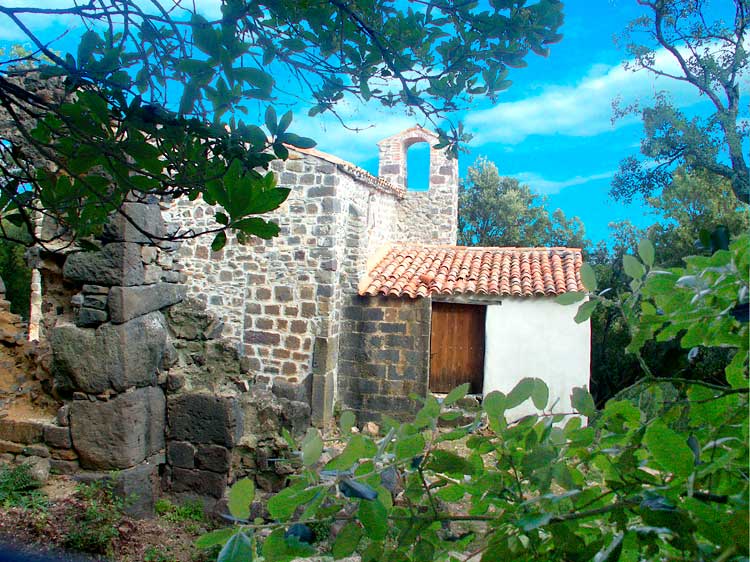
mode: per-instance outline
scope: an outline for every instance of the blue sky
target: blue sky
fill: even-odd
[[[626,54],[613,43],[613,37],[643,12],[635,0],[566,0],[562,42],[552,46],[548,59],[529,54],[527,68],[512,70],[509,78],[515,83],[502,94],[494,107],[487,102],[478,103],[469,111],[451,115],[452,119],[464,121],[467,128],[475,137],[459,161],[461,173],[480,156],[485,156],[496,163],[501,174],[516,177],[537,192],[547,196],[549,209],[561,208],[569,216],[577,215],[583,220],[589,238],[594,242],[607,238],[609,222],[628,219],[640,226],[652,225],[655,218],[645,215],[642,204],[624,205],[610,200],[608,193],[610,182],[620,160],[637,152],[643,129],[636,117],[612,124],[612,100],[619,95],[625,103],[647,99],[660,90],[669,90],[675,103],[689,113],[705,113],[710,107],[691,87],[665,79],[655,79],[647,73],[633,73],[621,67]],[[365,129],[357,133],[345,129],[332,117],[307,118],[307,106],[300,104],[294,109],[296,117],[291,130],[315,138],[320,149],[348,160],[377,174],[377,141],[420,122],[398,110],[387,110],[371,104],[361,105],[345,103],[339,111],[349,125]],[[74,49],[73,38],[79,30],[76,20],[57,21],[43,32],[50,38],[67,26],[72,31],[58,49]],[[10,25],[0,25],[0,45],[17,43],[20,37]],[[218,0],[197,0],[196,4],[209,17],[218,15]],[[45,0],[45,4],[68,6],[72,0]],[[657,53],[665,66],[674,63],[666,53]],[[3,4],[29,5],[28,0],[3,0]],[[33,28],[44,29],[43,21],[26,20]],[[717,7],[728,7],[726,0],[713,0]],[[280,87],[286,87],[285,81],[279,77]],[[742,89],[747,92],[747,76]]]

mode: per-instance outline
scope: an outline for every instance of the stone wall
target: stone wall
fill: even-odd
[[[273,163],[279,185],[292,188],[290,196],[280,209],[267,217],[280,225],[280,236],[268,241],[253,239],[248,245],[240,245],[231,234],[224,250],[215,253],[210,251],[210,239],[200,238],[183,244],[176,259],[187,275],[188,295],[206,304],[223,322],[222,335],[236,344],[256,378],[256,383],[270,386],[277,377],[310,388],[314,419],[322,422],[332,411],[336,385],[341,309],[346,295],[356,291],[356,283],[364,272],[367,256],[393,237],[396,230],[398,196],[382,187],[376,178],[359,176],[341,162],[331,161],[319,153],[293,153],[288,161]],[[214,210],[201,202],[178,201],[167,210],[167,219],[174,227],[187,223],[197,230],[213,227]]]
[[[355,410],[359,421],[378,420],[383,414],[397,419],[407,419],[415,413],[419,404],[409,398],[409,394],[427,395],[429,356],[431,303],[429,299],[404,299],[388,297],[365,297],[353,296],[344,308],[344,315],[339,362],[339,394],[343,407]]]

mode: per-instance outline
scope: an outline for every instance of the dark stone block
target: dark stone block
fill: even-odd
[[[383,320],[384,316],[384,310],[377,308],[370,308],[362,311],[362,316],[363,320],[368,321],[378,321]]]
[[[191,444],[187,442],[173,441],[167,442],[167,461],[173,466],[191,469],[195,467],[195,447]]]
[[[231,448],[239,441],[243,431],[242,414],[238,401],[235,397],[224,397],[205,394],[183,394],[170,397],[168,409],[169,435],[170,439],[195,443],[212,443]]]
[[[309,189],[307,193],[309,198],[318,197],[330,197],[335,195],[335,186],[316,186]]]
[[[52,371],[56,382],[62,388],[96,394],[112,388],[119,392],[133,386],[155,385],[156,381],[156,372],[161,363],[166,341],[166,327],[161,313],[155,312],[118,325],[106,323],[95,330],[85,329],[70,325],[59,325],[52,329],[50,339],[53,355]]]
[[[277,378],[273,381],[272,393],[278,397],[294,401],[305,402],[309,402],[309,390],[306,384],[291,383],[283,379]]]
[[[44,441],[53,448],[64,449],[70,449],[72,445],[69,427],[61,427],[49,425],[44,426]]]
[[[147,243],[151,242],[152,238],[165,238],[166,228],[158,205],[132,202],[122,204],[121,213],[114,213],[104,228],[102,237],[109,241]]]
[[[131,467],[164,448],[165,400],[163,392],[157,387],[146,387],[122,394],[108,401],[74,401],[71,406],[70,420],[72,441],[83,468],[99,470],[123,469]]]
[[[406,331],[406,325],[403,323],[388,323],[384,322],[379,325],[381,331],[386,334],[404,334]]]
[[[195,458],[196,468],[219,473],[226,473],[229,471],[231,458],[229,451],[224,447],[217,445],[198,445]]]
[[[168,283],[157,283],[157,284],[135,287],[112,287],[109,296],[108,302],[110,318],[113,323],[119,324],[135,318],[180,302],[185,298],[187,286]]]
[[[414,347],[414,341],[413,337],[409,336],[393,335],[388,335],[385,339],[386,346],[393,348],[407,349],[410,350]]]
[[[75,318],[76,325],[80,327],[94,327],[100,325],[108,320],[108,316],[106,311],[85,307],[81,307],[77,312]]]
[[[209,471],[195,470],[190,470],[176,467],[172,469],[172,491],[176,493],[189,492],[204,496],[209,496],[220,499],[223,495],[227,484],[227,479],[226,475],[221,474]]]
[[[118,242],[105,245],[100,251],[92,252],[79,252],[69,255],[63,267],[63,274],[66,279],[78,282],[106,286],[120,285],[125,286],[141,285],[144,281],[144,269],[141,257],[140,246],[132,243],[122,243]]]

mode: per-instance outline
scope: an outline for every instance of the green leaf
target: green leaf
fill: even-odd
[[[655,249],[653,243],[647,239],[642,239],[639,244],[637,251],[643,263],[650,267],[654,266],[655,254]]]
[[[318,430],[314,428],[309,428],[302,443],[302,459],[303,465],[309,467],[316,463],[319,459],[322,453],[324,444]]]
[[[209,548],[218,545],[223,545],[238,529],[235,527],[228,527],[209,532],[202,535],[195,541],[195,545],[199,548]]]
[[[272,106],[268,106],[265,113],[265,124],[272,137],[276,135],[277,127],[277,119],[275,110]]]
[[[586,297],[586,294],[582,292],[566,292],[559,295],[555,298],[555,302],[562,305],[569,305],[573,304],[582,300]]]
[[[369,453],[374,453],[375,446],[367,438],[360,434],[353,434],[343,451],[326,465],[326,470],[346,470],[350,468],[363,457],[367,456],[368,450],[367,444],[371,445]]]
[[[443,501],[448,502],[456,502],[461,500],[465,496],[465,491],[463,487],[459,485],[455,484],[451,484],[441,488],[437,491],[435,495]]]
[[[218,555],[217,562],[249,562],[253,560],[253,554],[252,542],[243,531],[239,531],[230,537]]]
[[[212,251],[217,252],[221,250],[225,246],[227,241],[227,237],[226,232],[223,230],[216,234],[211,246]]]
[[[589,300],[581,305],[578,310],[574,318],[574,321],[579,324],[589,320],[594,311],[599,303],[597,300]]]
[[[482,399],[482,406],[485,412],[491,417],[498,417],[503,416],[506,409],[506,397],[504,393],[497,391],[492,391]]]
[[[249,518],[250,512],[250,507],[255,495],[255,488],[252,480],[246,478],[237,481],[230,489],[228,495],[228,507],[231,515],[238,519],[245,520]]]
[[[287,487],[269,499],[268,504],[268,509],[271,516],[275,519],[283,521],[291,517],[298,507],[310,501],[321,491],[321,487],[315,487],[307,489],[298,487]]]
[[[474,467],[465,459],[451,452],[439,449],[435,449],[430,454],[429,461],[426,467],[427,469],[435,472],[459,476],[474,474]]]
[[[686,437],[675,432],[660,420],[655,420],[646,430],[643,440],[644,444],[653,457],[664,469],[677,475],[685,477],[690,475],[694,469],[694,455],[687,443]]]
[[[450,391],[443,401],[443,404],[447,406],[452,404],[465,397],[470,387],[469,383],[465,383]]]
[[[533,387],[531,397],[535,407],[539,410],[543,410],[547,405],[549,397],[549,389],[545,382],[537,378],[533,378]]]
[[[285,529],[276,529],[264,541],[262,550],[264,559],[269,561],[280,562],[287,562],[296,558],[305,557],[309,556],[315,552],[311,545],[301,542],[297,537],[289,536],[285,536]]]
[[[540,527],[542,527],[549,523],[552,518],[552,514],[548,513],[528,513],[516,522],[516,525],[525,531],[531,531]]]
[[[582,387],[575,387],[571,394],[571,405],[576,411],[585,416],[590,418],[596,414],[596,409],[594,401],[589,391]]]
[[[595,292],[598,288],[596,274],[592,266],[587,263],[582,263],[580,271],[581,279],[584,286],[589,292]]]
[[[383,540],[386,536],[388,528],[387,510],[378,499],[373,501],[360,501],[357,517],[364,527],[370,539],[376,541]]]
[[[509,409],[513,408],[521,404],[525,401],[530,398],[535,387],[534,379],[526,377],[519,381],[516,385],[508,394],[506,400],[506,408]]]
[[[341,414],[340,421],[340,428],[342,434],[349,434],[354,426],[356,422],[356,417],[354,413],[350,410],[346,410]]]
[[[634,279],[641,279],[645,274],[645,269],[642,263],[638,259],[631,255],[623,255],[623,267],[625,274]]]
[[[425,445],[425,440],[421,433],[416,434],[401,438],[395,443],[395,453],[398,460],[408,459],[423,453]]]
[[[343,527],[336,537],[332,547],[332,553],[335,560],[347,557],[354,553],[357,548],[362,537],[362,529],[355,521],[350,521]]]
[[[233,224],[233,227],[245,233],[257,236],[264,239],[270,239],[279,234],[280,230],[278,224],[256,217],[252,217],[243,219]]]
[[[278,124],[277,130],[277,134],[282,135],[280,134],[285,133],[292,121],[293,115],[292,111],[287,111],[281,118]]]

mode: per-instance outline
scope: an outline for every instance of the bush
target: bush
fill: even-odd
[[[236,525],[203,535],[196,544],[206,548],[222,545],[221,562],[251,560],[258,547],[256,529],[271,527],[271,533],[260,544],[265,561],[282,561],[318,554],[305,538],[311,525],[333,518],[343,525],[330,544],[330,553],[337,559],[359,552],[363,562],[390,560],[432,561],[465,559],[531,561],[699,560],[746,561],[748,554],[748,323],[742,307],[747,307],[750,236],[745,236],[726,251],[707,258],[688,259],[686,270],[661,271],[653,267],[653,246],[642,242],[639,257],[626,256],[625,271],[632,278],[631,291],[617,301],[633,337],[629,349],[640,362],[640,350],[649,339],[676,340],[687,349],[697,346],[736,348],[737,352],[726,370],[726,386],[674,376],[650,377],[638,382],[648,413],[631,400],[610,400],[599,413],[587,389],[574,388],[570,402],[579,416],[554,413],[547,385],[539,379],[523,379],[508,395],[494,391],[483,398],[483,410],[471,423],[446,432],[438,429],[438,421],[451,415],[445,408],[465,396],[468,384],[453,390],[441,403],[429,395],[412,423],[391,424],[382,440],[351,432],[352,413],[341,414],[346,448],[323,466],[318,466],[325,445],[317,430],[310,429],[298,449],[305,469],[267,503],[273,523],[253,524],[247,520],[254,491],[251,481],[241,480],[230,489],[228,506]],[[590,293],[576,316],[583,322],[600,303],[592,270],[584,267],[581,276]],[[517,419],[510,417],[509,410],[530,399],[539,412]],[[660,385],[669,382],[679,391],[666,399]],[[581,299],[586,295],[566,294],[560,300]],[[582,416],[597,420],[587,427]]]
[[[119,534],[118,527],[123,517],[124,501],[113,493],[111,483],[104,481],[79,485],[77,493],[80,503],[78,512],[68,515],[67,526],[68,531],[64,541],[64,547],[75,550],[95,554],[110,554],[112,549],[112,542]]]
[[[31,474],[30,467],[26,464],[22,464],[14,467],[4,467],[0,468],[0,505],[5,508],[16,507],[35,509],[45,509],[47,505],[46,495],[39,489],[40,485]]]
[[[165,498],[160,498],[155,505],[155,512],[161,517],[168,521],[175,522],[185,522],[189,521],[196,522],[205,522],[205,517],[203,503],[199,500],[188,501],[180,505],[173,504],[171,501]]]

